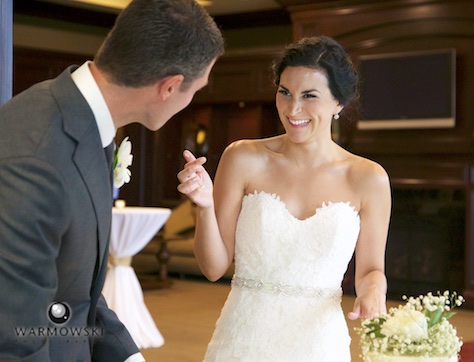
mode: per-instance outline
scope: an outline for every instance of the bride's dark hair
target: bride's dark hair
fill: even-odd
[[[282,56],[274,61],[273,66],[274,81],[276,85],[280,85],[280,78],[283,71],[288,67],[302,66],[322,71],[326,74],[329,88],[332,94],[338,101],[341,105],[346,106],[350,101],[358,96],[358,84],[359,78],[356,70],[348,55],[338,42],[333,39],[326,36],[320,36],[316,37],[308,37],[301,40],[286,47]]]

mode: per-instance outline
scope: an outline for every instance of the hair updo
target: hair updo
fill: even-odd
[[[331,92],[334,97],[341,105],[345,106],[358,95],[358,85],[359,77],[348,55],[342,47],[334,40],[326,36],[312,37],[304,38],[297,42],[286,47],[282,56],[274,61],[273,65],[274,81],[277,86],[280,84],[280,78],[283,71],[288,67],[296,67],[301,66],[306,67],[324,72],[328,80],[328,85]]]

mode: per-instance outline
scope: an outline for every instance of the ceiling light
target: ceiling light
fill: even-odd
[[[124,8],[129,4],[131,0],[71,0],[74,2],[83,3],[97,6],[115,9],[119,9],[120,10]]]

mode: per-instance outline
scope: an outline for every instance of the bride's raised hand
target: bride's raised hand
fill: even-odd
[[[189,150],[184,150],[183,155],[186,162],[183,169],[179,172],[177,176],[180,183],[177,188],[179,192],[187,196],[192,202],[201,207],[209,207],[213,206],[213,184],[210,176],[203,166],[207,160],[205,157],[196,158]]]

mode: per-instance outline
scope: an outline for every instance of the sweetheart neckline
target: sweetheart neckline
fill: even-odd
[[[270,197],[271,199],[276,201],[282,205],[287,214],[295,220],[303,222],[311,219],[319,215],[322,210],[328,209],[335,206],[342,205],[346,205],[349,209],[353,211],[354,215],[359,219],[359,213],[356,209],[351,203],[350,201],[340,201],[334,202],[330,201],[326,202],[323,202],[321,206],[315,208],[315,210],[313,214],[304,219],[301,219],[295,216],[289,211],[285,202],[281,198],[278,194],[274,193],[270,193],[263,191],[256,191],[256,190],[252,193],[244,194],[244,198],[249,197],[256,197],[261,195]]]

